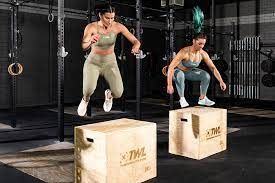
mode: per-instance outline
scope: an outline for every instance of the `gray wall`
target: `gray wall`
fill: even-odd
[[[20,44],[18,52],[19,54],[19,61],[24,67],[23,73],[17,77],[17,103],[18,107],[23,106],[32,106],[52,104],[56,103],[57,97],[57,16],[52,24],[51,29],[46,15],[33,13],[19,12],[18,16],[19,18],[19,29],[22,36],[22,44]],[[65,91],[65,103],[79,102],[82,94],[82,69],[84,61],[84,55],[80,45],[83,31],[87,22],[86,20],[67,18],[65,20],[65,45],[66,49],[69,53],[65,60],[65,79],[64,83]],[[7,72],[7,67],[11,61],[9,60],[8,55],[10,47],[10,14],[11,12],[4,8],[0,8],[0,17],[1,21],[0,28],[0,50],[1,54],[0,59],[1,76],[0,83],[0,91],[1,95],[0,100],[0,108],[7,108],[10,106],[11,92],[11,88],[10,77]],[[50,51],[50,44],[52,45]]]
[[[17,88],[17,106],[37,106],[51,104],[55,104],[57,100],[57,58],[56,54],[57,50],[57,16],[51,26],[47,19],[47,12],[42,12],[31,10],[22,9],[19,13],[19,27],[23,40],[19,48],[19,61],[24,67],[24,72],[18,77]],[[85,59],[80,45],[84,29],[87,23],[85,16],[72,18],[69,16],[65,18],[65,48],[69,53],[65,60],[65,78],[64,85],[65,103],[78,103],[82,96],[82,70]],[[150,52],[151,55],[142,60],[142,95],[147,96],[156,93],[156,97],[161,92],[165,92],[163,88],[165,80],[161,73],[161,69],[165,64],[161,59],[164,55],[164,43],[165,39],[163,31],[156,29],[144,28],[142,49],[146,52]],[[10,81],[10,77],[5,70],[10,62],[8,58],[10,23],[10,12],[8,7],[1,7],[0,12],[1,26],[2,33],[1,34],[1,58],[1,86],[0,91],[1,95],[0,108],[8,108],[10,104],[11,85]],[[125,75],[123,79],[125,90],[125,95],[130,98],[134,98],[136,89],[136,63],[135,58],[131,53],[131,44],[125,39],[125,44],[126,62],[122,63],[118,60],[119,66],[124,67]],[[108,86],[101,77],[98,82],[97,88],[91,99],[104,99],[104,91]],[[74,1],[65,1],[66,8],[77,8],[83,10],[86,6],[75,5]],[[116,49],[117,55],[119,55],[120,40],[119,37],[117,42]],[[37,1],[37,3],[47,5],[46,1]],[[55,0],[53,5],[57,5]],[[128,13],[133,15],[133,12]],[[132,26],[128,25],[129,29]]]
[[[237,4],[233,3],[222,5],[218,5],[216,10],[217,24],[217,30],[223,32],[227,32],[231,31],[230,22],[235,22],[239,27],[239,38],[242,39],[248,36],[255,36],[258,34],[261,38],[262,43],[275,43],[275,16],[274,12],[275,6],[275,0],[261,0],[258,7],[255,0],[252,1],[244,1],[240,2],[240,11],[239,13],[240,17],[237,17]],[[261,84],[260,89],[260,99],[265,100],[275,100],[275,87],[270,88],[266,87]],[[229,48],[228,44],[229,40],[229,37],[217,36],[217,48],[221,50],[223,49],[228,50]],[[229,52],[225,50],[227,60],[229,60]],[[262,48],[262,52],[267,49],[271,49],[275,50],[274,46],[273,48]],[[261,61],[262,61],[268,58],[261,56]],[[261,69],[261,78],[265,74]],[[258,16],[256,16],[257,12],[258,10]]]
[[[9,47],[8,47],[10,39],[10,35],[8,27],[10,24],[10,16],[8,12],[6,11],[2,11],[0,10],[0,57],[0,104],[0,108],[8,106],[10,93],[10,87],[9,89],[10,84],[8,75],[7,68],[9,64],[8,55],[9,51]]]
[[[24,71],[22,75],[18,76],[18,106],[27,106],[42,105],[56,103],[57,97],[57,59],[56,55],[57,45],[57,35],[56,18],[50,31],[47,19],[47,12],[44,14],[21,12],[19,15],[19,25],[23,38],[23,43],[19,50],[20,61],[24,66]],[[241,39],[247,36],[255,36],[257,32],[261,36],[261,40],[265,43],[275,43],[275,0],[264,0],[260,1],[260,6],[256,9],[256,1],[242,1],[240,4],[240,17],[237,17],[237,3],[219,4],[216,8],[216,30],[220,32],[231,32],[231,21],[239,25],[239,37]],[[65,60],[65,103],[71,103],[78,102],[82,94],[82,69],[84,61],[84,54],[80,46],[83,31],[87,22],[83,16],[74,18],[66,17],[65,22],[65,42],[66,48],[69,53]],[[165,92],[165,77],[161,76],[161,68],[167,63],[161,59],[165,53],[165,35],[163,30],[159,29],[144,28],[142,49],[146,52],[152,52],[151,56],[146,57],[142,62],[142,96],[162,97],[166,96]],[[10,35],[10,12],[8,8],[0,7],[0,18],[1,22],[0,27],[0,77],[0,108],[7,108],[10,103],[10,79],[6,69],[10,61],[8,58]],[[130,53],[131,45],[125,40],[126,63],[122,63],[118,60],[119,65],[125,69],[125,75],[123,79],[126,97],[135,97],[135,59]],[[218,51],[224,51],[226,61],[230,63],[229,50],[229,46],[230,36],[217,36],[216,47]],[[186,40],[186,33],[182,30],[175,30],[175,51],[188,44]],[[275,87],[268,88],[261,85],[261,100],[275,100]],[[86,11],[87,7],[87,1],[78,1],[68,0],[65,4],[66,8],[71,8],[79,10]],[[98,86],[92,99],[103,98],[103,92],[107,85],[102,78],[98,81]],[[177,21],[181,19],[185,21],[191,21],[191,10],[184,10],[178,16]],[[227,96],[227,94],[222,92],[217,88],[216,93],[219,96]],[[206,18],[206,25],[210,17],[210,6],[209,11],[205,12]],[[51,31],[52,50],[49,49],[49,34]],[[47,5],[49,1],[43,0],[35,2]],[[122,8],[118,10],[119,15],[126,15]],[[119,39],[117,42],[116,51],[119,55]],[[134,11],[129,11],[127,15],[134,15]],[[256,18],[256,10],[259,10],[259,16]],[[55,0],[53,5],[57,6],[57,1]],[[48,55],[50,50],[53,56]],[[261,72],[261,77],[266,73]],[[262,60],[267,59],[262,56]],[[208,10],[204,7],[204,11]]]

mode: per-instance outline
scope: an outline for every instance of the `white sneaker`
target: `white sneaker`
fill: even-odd
[[[106,90],[105,91],[105,101],[103,105],[103,108],[105,112],[109,112],[111,110],[113,102],[113,97],[109,98],[108,97],[108,93],[112,91],[108,89]]]
[[[211,106],[215,104],[215,103],[216,102],[212,101],[205,96],[204,99],[199,99],[198,104],[200,105]]]
[[[189,105],[186,100],[185,97],[181,97],[179,101],[180,103],[181,108],[183,108],[189,106]]]
[[[83,99],[82,99],[78,107],[77,112],[79,116],[84,116],[85,115],[87,110],[88,102],[87,102]]]

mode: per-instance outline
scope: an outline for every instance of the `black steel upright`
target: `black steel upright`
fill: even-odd
[[[95,0],[88,0],[88,4],[87,17],[87,22],[88,24],[92,22],[93,20],[94,22],[96,18],[95,11]],[[90,100],[87,107],[87,116],[92,116],[92,101]],[[87,52],[86,54],[88,54]]]
[[[65,55],[64,54],[65,50],[64,35],[64,21],[65,17],[64,8],[64,0],[58,0],[58,54],[57,52],[58,58],[58,138],[60,142],[63,142],[64,140],[64,59]]]
[[[54,53],[53,52],[53,41],[54,43],[53,36],[53,30],[55,30],[55,26],[53,22],[54,21],[53,15],[52,10],[53,12],[53,0],[49,0],[49,7],[48,24],[48,37],[49,35],[48,44],[48,67],[50,68],[53,68],[53,64],[52,59],[53,61],[53,56],[55,57]],[[50,69],[49,72],[49,82],[48,87],[51,88],[56,88],[54,87],[53,76],[54,76],[53,71],[54,70]],[[47,102],[52,103],[50,102],[54,101],[55,91],[51,90],[49,90],[49,101]]]
[[[216,17],[215,10],[216,12],[215,0],[212,0],[211,3],[211,40],[212,38],[211,43],[213,45],[211,45],[213,49],[214,52],[216,52]]]
[[[212,0],[211,3],[211,46],[213,50],[212,50],[215,54],[216,52],[216,17],[215,10],[216,12],[215,0]],[[215,98],[216,89],[216,85],[214,81],[215,80],[211,80],[211,92],[212,98]]]
[[[18,37],[18,31],[19,33],[18,26],[18,20],[19,4],[18,0],[11,0],[11,43],[11,49],[10,53],[11,63],[17,63],[18,61],[18,41],[17,43]],[[17,95],[17,76],[13,75],[11,75],[11,93],[12,91],[11,100],[11,110],[12,114],[11,125],[12,127],[16,127],[17,122],[16,115],[16,107],[17,99],[16,101]]]
[[[256,0],[255,5],[255,15],[256,13],[255,17],[256,15],[255,31],[255,35],[258,36],[259,36],[260,32],[260,9],[261,5],[260,0]]]
[[[121,42],[120,53],[121,61],[120,68],[122,79],[125,81],[125,65],[126,60],[125,56],[126,58],[124,51],[125,44],[124,43],[124,37],[125,36],[121,35],[120,44]],[[121,97],[121,106],[120,106],[122,111],[125,111],[125,107],[126,101],[125,97],[126,93],[125,90],[123,94]],[[125,82],[124,83],[124,87],[127,88],[126,86],[126,82]]]
[[[257,52],[256,50],[255,56],[256,54],[256,58],[254,57],[256,59],[255,62],[255,70],[256,76],[255,80],[256,79],[255,83],[256,87],[256,94],[255,94],[258,100],[260,97],[260,80],[259,82],[260,78],[260,57],[261,59],[260,52],[260,38],[258,35],[254,43],[256,45],[254,49],[258,50]]]
[[[236,29],[237,29],[236,34],[236,39],[239,40],[240,38],[240,0],[237,0],[236,3],[236,8],[237,16]]]
[[[167,32],[166,39],[167,61],[167,65],[168,63],[169,65],[173,58],[174,44],[174,9],[169,4],[169,0],[166,0],[166,7],[167,13],[166,18]],[[174,107],[174,99],[173,94],[170,94],[169,97],[169,103],[170,109],[171,111]]]
[[[92,20],[93,21],[95,14],[95,0],[88,0],[88,12],[87,10],[88,14],[88,17],[87,15],[88,21],[89,24]]]
[[[232,37],[230,43],[230,61],[231,59],[230,66],[230,106],[233,106],[234,102],[233,104],[234,95],[235,81],[234,82],[235,64],[236,54],[235,49],[235,45],[234,43],[236,39],[235,30],[235,24],[236,23],[232,22]]]
[[[141,119],[141,61],[140,57],[137,57],[136,60],[136,119]],[[142,0],[136,0],[136,35],[137,39],[141,42],[141,29],[142,11]]]

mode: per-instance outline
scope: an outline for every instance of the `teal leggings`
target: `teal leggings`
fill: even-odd
[[[202,95],[206,95],[207,91],[210,81],[210,75],[205,71],[201,69],[197,68],[193,68],[186,72],[184,72],[179,69],[175,69],[173,78],[175,82],[178,93],[180,97],[184,97],[185,83],[185,79],[192,81],[200,81],[200,94]]]
[[[83,98],[85,101],[89,101],[90,97],[94,92],[96,88],[98,79],[101,74],[105,79],[109,85],[111,91],[114,98],[119,98],[122,94],[124,89],[123,88],[123,84],[120,72],[117,63],[115,54],[106,55],[106,56],[99,55],[92,53],[90,53],[90,54],[86,60],[83,69]]]

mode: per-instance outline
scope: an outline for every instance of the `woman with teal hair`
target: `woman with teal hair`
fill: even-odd
[[[167,93],[171,94],[175,91],[172,84],[172,80],[174,80],[180,99],[180,104],[181,108],[189,106],[189,105],[184,96],[185,82],[186,79],[192,81],[200,81],[200,96],[198,102],[199,105],[211,106],[215,104],[215,102],[208,99],[206,95],[210,81],[210,75],[205,71],[201,69],[197,68],[202,61],[206,63],[206,64],[213,73],[216,79],[219,81],[221,90],[226,91],[226,85],[223,80],[219,72],[213,63],[209,56],[207,52],[203,50],[207,38],[205,34],[201,33],[201,28],[202,30],[204,16],[203,13],[199,7],[195,7],[193,10],[193,26],[195,34],[193,37],[193,45],[182,48],[176,55],[171,62],[168,69],[167,76]]]
[[[204,19],[204,15],[201,9],[197,6],[195,8],[194,6],[192,13],[193,11],[193,27],[194,31],[196,34],[201,32],[202,27],[203,25]]]

